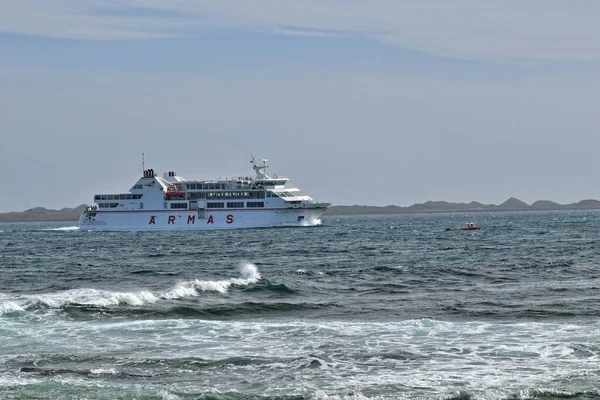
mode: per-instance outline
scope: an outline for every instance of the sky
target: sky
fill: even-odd
[[[540,199],[568,203],[590,198],[599,199],[600,143],[600,3],[596,0],[259,0],[255,1],[137,0],[0,0],[0,165],[5,182],[0,193],[0,212],[19,211],[34,207],[61,208],[91,203],[95,193],[126,193],[141,174],[141,153],[145,154],[146,167],[159,172],[173,170],[187,179],[208,179],[250,173],[249,155],[269,159],[270,171],[290,176],[292,184],[317,200],[340,205],[407,205],[433,200],[498,204],[513,196],[529,203]]]

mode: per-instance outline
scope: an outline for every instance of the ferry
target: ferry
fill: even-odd
[[[320,224],[320,216],[332,203],[317,202],[297,188],[287,187],[288,178],[281,176],[268,174],[267,159],[262,159],[259,165],[252,156],[251,162],[256,177],[231,177],[215,180],[188,180],[178,176],[174,171],[165,172],[161,178],[153,170],[143,168],[143,174],[127,193],[113,194],[99,194],[94,196],[94,203],[83,210],[79,220],[80,230],[114,231],[201,230],[270,227],[283,226],[310,226]]]

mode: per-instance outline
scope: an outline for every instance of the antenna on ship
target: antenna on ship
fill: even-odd
[[[142,170],[145,171],[145,164],[144,157],[144,153],[142,153]]]

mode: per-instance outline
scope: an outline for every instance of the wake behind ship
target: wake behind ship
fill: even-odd
[[[296,188],[286,188],[288,178],[275,175],[271,177],[267,173],[268,164],[266,158],[258,165],[252,157],[251,163],[256,174],[256,177],[239,177],[216,180],[186,180],[172,172],[164,173],[161,178],[151,169],[144,170],[143,175],[126,194],[100,194],[94,196],[94,204],[88,207],[82,212],[79,222],[80,229],[113,231],[126,230],[200,230],[287,226],[307,226],[319,224],[322,213],[332,204],[317,202]]]

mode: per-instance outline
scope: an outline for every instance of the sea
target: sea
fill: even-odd
[[[600,399],[600,210],[582,211],[497,212],[360,216],[324,216],[319,226],[191,232],[92,232],[79,230],[75,223],[0,223],[0,399],[288,399]],[[445,231],[450,227],[462,227],[469,221],[483,227],[478,231]]]

